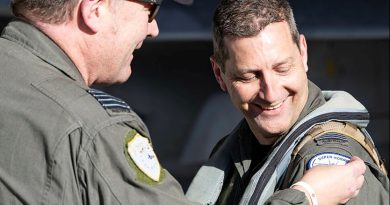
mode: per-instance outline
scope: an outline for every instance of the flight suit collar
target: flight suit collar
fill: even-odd
[[[55,43],[46,35],[37,28],[30,24],[25,22],[20,19],[15,19],[7,25],[7,27],[3,30],[2,37],[16,43],[29,50],[36,56],[57,69],[84,87],[85,87],[85,83],[80,73],[77,68],[72,61],[60,47]]]
[[[234,144],[231,150],[231,157],[238,172],[242,178],[246,172],[250,169],[252,152],[253,152],[251,144],[255,137],[253,133],[250,129],[245,119],[240,122],[240,128],[235,131],[237,132],[233,134],[237,141]],[[326,102],[320,88],[310,81],[309,80],[308,86],[309,92],[308,99],[296,123],[298,122],[307,115],[314,110]],[[287,133],[285,135],[281,136],[273,146],[274,147],[278,145],[281,140]]]
[[[324,104],[325,104],[326,101],[325,98],[322,93],[320,88],[312,82],[310,80],[308,83],[308,87],[309,91],[308,98],[306,103],[297,120],[295,124],[299,122],[306,116],[317,108]]]

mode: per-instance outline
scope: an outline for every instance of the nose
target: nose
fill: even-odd
[[[148,37],[157,37],[159,33],[159,29],[157,23],[158,22],[154,19],[152,22],[148,23]]]
[[[277,93],[278,81],[272,74],[268,73],[263,73],[262,79],[260,81],[260,88],[259,95],[261,99],[266,101],[270,103],[272,103],[278,100],[277,97],[278,97]]]

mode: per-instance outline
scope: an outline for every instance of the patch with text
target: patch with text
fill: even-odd
[[[315,166],[320,165],[345,165],[350,159],[350,157],[341,154],[330,152],[325,152],[317,154],[310,159],[307,164],[307,168],[309,169]]]

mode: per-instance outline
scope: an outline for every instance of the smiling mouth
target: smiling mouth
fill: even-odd
[[[142,47],[144,40],[141,41],[137,44],[136,49],[140,49]]]
[[[264,110],[274,110],[280,108],[284,102],[284,100],[276,104],[268,105],[258,105]]]

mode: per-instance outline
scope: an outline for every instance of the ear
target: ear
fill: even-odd
[[[212,56],[211,55],[210,60],[212,67],[214,75],[217,81],[220,86],[221,89],[226,92],[227,90],[226,84],[225,83],[222,77],[223,74],[221,68],[215,60],[214,56]]]
[[[305,70],[307,73],[308,69],[308,64],[307,66],[308,59],[307,46],[306,41],[304,35],[301,34],[299,37],[300,51],[300,53],[304,67],[305,67]]]
[[[102,20],[102,16],[105,10],[104,5],[105,0],[82,0],[80,6],[80,17],[86,27],[94,33],[97,33],[103,25],[101,25]]]

